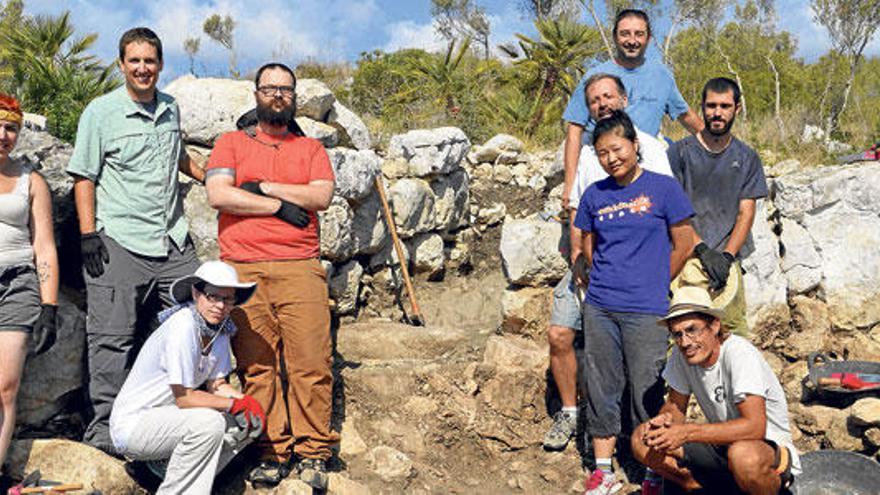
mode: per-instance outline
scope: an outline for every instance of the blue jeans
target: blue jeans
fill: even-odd
[[[606,437],[620,435],[622,402],[625,389],[629,389],[626,403],[629,409],[632,427],[646,421],[657,414],[663,403],[664,387],[661,374],[666,362],[668,337],[666,328],[657,325],[657,319],[663,316],[609,311],[585,302],[583,309],[585,348],[584,354],[588,394],[587,429],[592,436]]]

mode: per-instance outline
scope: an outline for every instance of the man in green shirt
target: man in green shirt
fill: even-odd
[[[66,171],[75,177],[74,193],[81,235],[81,247],[88,306],[87,333],[89,376],[89,390],[94,416],[85,433],[85,442],[113,454],[108,425],[112,404],[146,336],[137,334],[155,315],[155,301],[166,307],[173,305],[168,292],[171,281],[196,271],[198,260],[188,230],[178,185],[178,170],[202,183],[205,172],[191,161],[181,142],[178,106],[172,97],[155,89],[163,65],[161,40],[148,28],[134,28],[123,34],[119,44],[119,67],[125,78],[125,85],[90,102],[80,118],[74,152]]]

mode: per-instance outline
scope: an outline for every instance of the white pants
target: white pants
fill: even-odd
[[[144,461],[168,459],[166,475],[156,494],[210,494],[216,473],[220,472],[232,458],[250,443],[251,439],[246,437],[238,442],[231,433],[238,431],[238,427],[231,415],[207,408],[193,408],[181,409],[174,405],[148,410],[138,415],[138,425],[129,436],[123,455],[134,460]]]

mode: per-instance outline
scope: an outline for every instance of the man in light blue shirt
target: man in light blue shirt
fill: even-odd
[[[627,113],[638,128],[647,134],[658,136],[663,115],[677,120],[692,133],[699,132],[703,126],[702,120],[686,103],[679,92],[671,71],[657,60],[646,60],[645,55],[651,36],[650,22],[646,13],[640,10],[628,9],[617,14],[613,31],[616,53],[614,58],[589,70],[575,90],[563,115],[568,124],[564,158],[565,173],[563,197],[563,205],[566,209],[570,206],[569,197],[576,171],[585,131],[589,134],[596,123],[590,116],[585,99],[584,82],[595,73],[605,73],[619,76],[628,91],[628,102]]]
[[[167,308],[172,304],[167,290],[173,280],[196,271],[198,261],[183,212],[183,199],[178,186],[178,170],[202,183],[205,172],[190,160],[182,145],[178,105],[172,97],[157,90],[156,86],[162,67],[162,45],[155,33],[147,28],[132,28],[123,35],[119,44],[119,67],[125,78],[125,85],[92,101],[85,109],[79,121],[75,149],[66,170],[75,178],[74,193],[81,236],[81,252],[88,310],[86,329],[88,346],[89,394],[94,415],[83,438],[91,445],[111,454],[115,451],[109,435],[108,422],[113,402],[133,363],[143,336],[138,334],[157,312],[150,306],[156,302]]]

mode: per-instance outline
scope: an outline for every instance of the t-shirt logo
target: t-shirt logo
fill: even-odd
[[[653,205],[650,197],[643,193],[630,201],[622,202],[599,209],[597,213],[599,221],[611,220],[616,217],[624,217],[627,211],[631,214],[637,214],[641,216],[650,212]]]
[[[718,403],[722,403],[724,402],[726,398],[726,394],[723,385],[718,385],[714,390],[714,400]]]

